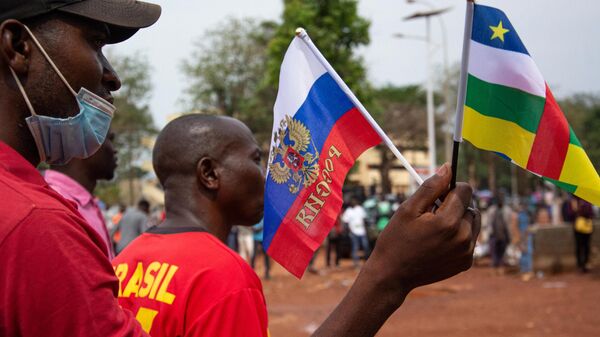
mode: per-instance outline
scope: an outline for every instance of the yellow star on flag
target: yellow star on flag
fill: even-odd
[[[489,28],[493,31],[493,35],[491,36],[491,40],[498,38],[503,42],[504,42],[504,34],[505,34],[510,31],[509,30],[504,28],[501,20],[498,25],[499,26],[489,26]]]

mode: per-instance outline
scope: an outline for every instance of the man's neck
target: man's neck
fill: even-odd
[[[0,140],[16,151],[35,167],[37,167],[40,161],[39,155],[33,139],[26,125],[24,130],[10,130],[10,124],[3,124],[3,121],[0,121],[0,136]],[[20,128],[20,126],[16,126],[15,128]]]
[[[204,204],[195,196],[190,195],[181,191],[172,191],[165,189],[165,200],[166,220],[158,226],[166,228],[187,227],[199,227],[204,229],[216,237],[221,241],[225,243],[232,226],[225,221],[218,210],[209,204]]]
[[[73,166],[69,164],[65,166],[53,166],[52,169],[68,176],[74,180],[78,183],[92,195],[94,194],[94,191],[97,184],[97,180],[89,176],[88,171],[78,166]]]
[[[29,129],[25,120],[29,113],[21,98],[3,96],[3,90],[9,90],[6,88],[0,88],[0,107],[2,107],[2,111],[0,115],[0,140],[12,148],[16,151],[35,167],[37,167],[40,161],[39,154],[33,137]]]

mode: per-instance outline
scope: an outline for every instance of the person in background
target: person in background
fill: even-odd
[[[593,221],[594,214],[592,206],[590,203],[574,195],[576,202],[576,213],[574,232],[576,247],[576,252],[577,265],[581,273],[585,273],[589,272],[588,261],[589,263],[590,245],[591,238],[593,231]]]
[[[331,266],[331,254],[332,250],[335,250],[335,266],[339,268],[339,262],[341,258],[341,238],[344,233],[344,227],[342,223],[341,217],[339,214],[334,225],[327,237],[326,252],[325,259],[326,257],[326,266],[329,267]]]
[[[386,225],[387,225],[392,214],[392,203],[383,195],[378,195],[378,201],[376,207],[377,216],[376,225],[378,232],[382,232]]]
[[[492,259],[492,265],[497,274],[504,274],[504,256],[509,243],[511,242],[510,231],[510,225],[513,221],[513,213],[509,206],[505,204],[505,197],[503,193],[499,193],[495,199],[495,205],[491,206],[489,219],[490,223],[490,236],[489,240]]]
[[[253,233],[254,244],[254,248],[251,260],[251,265],[252,269],[255,269],[255,261],[257,256],[259,252],[264,255],[264,267],[265,271],[264,278],[266,280],[270,280],[270,258],[265,250],[263,245],[264,223],[264,217],[260,222],[256,224],[252,227]]]
[[[529,281],[533,276],[533,268],[532,264],[533,258],[533,237],[531,231],[531,224],[532,226],[531,216],[529,215],[527,202],[525,200],[521,200],[518,206],[518,210],[515,216],[517,224],[517,237],[515,240],[521,253],[520,262],[520,271],[522,280]]]
[[[126,206],[123,204],[119,204],[119,208],[118,211],[111,219],[113,226],[113,227],[117,226],[121,219],[123,215],[126,210]]]
[[[318,255],[321,248],[321,246],[319,246],[315,251],[313,254],[312,258],[310,260],[306,270],[310,273],[313,274],[321,275],[321,273],[314,265],[314,263]]]
[[[227,246],[234,251],[238,252],[239,254],[239,246],[237,236],[238,238],[238,227],[234,225],[228,235],[226,242]]]
[[[552,223],[551,215],[550,210],[547,204],[546,205],[543,201],[536,205],[535,222],[538,225],[544,226],[551,225]]]
[[[116,247],[120,241],[121,239],[121,233],[118,225],[123,215],[126,210],[126,206],[123,204],[119,204],[119,208],[116,214],[111,218],[112,226],[111,230],[110,231],[110,235],[114,251],[116,252]]]
[[[101,180],[113,180],[117,162],[116,152],[113,147],[114,133],[109,132],[105,141],[98,151],[93,155],[86,159],[75,158],[65,165],[51,165],[49,169],[44,172],[44,178],[50,187],[67,199],[76,203],[78,211],[88,223],[100,236],[103,240],[106,246],[106,253],[110,260],[115,256],[114,248],[107,229],[101,209],[93,194],[98,181]]]
[[[370,255],[370,249],[366,229],[366,225],[365,221],[367,217],[367,214],[363,207],[359,205],[357,198],[353,197],[351,200],[350,206],[345,210],[342,216],[342,221],[347,224],[350,232],[350,236],[352,244],[352,257],[355,268],[359,267],[358,249],[362,246],[365,259]]]
[[[244,227],[240,226],[238,229],[238,237],[237,235],[238,243],[238,251],[241,257],[249,264],[251,264],[251,260],[254,253],[254,235],[252,227]]]
[[[120,239],[116,247],[116,253],[118,254],[132,241],[148,229],[148,217],[150,210],[150,203],[143,199],[138,202],[137,208],[131,207],[126,210],[121,219],[118,225],[118,229],[120,232]]]
[[[572,195],[570,194],[569,193],[563,202],[561,208],[561,213],[563,221],[568,224],[573,225],[574,225],[576,217],[577,203],[577,199]]]

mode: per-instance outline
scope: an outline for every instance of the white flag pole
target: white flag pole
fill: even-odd
[[[456,182],[459,147],[462,140],[462,135],[464,112],[464,108],[466,96],[466,87],[468,76],[468,69],[470,50],[470,43],[472,31],[474,6],[474,0],[467,0],[466,9],[462,56],[460,82],[459,82],[454,131],[453,140],[452,170],[451,189],[455,188]]]
[[[366,109],[325,58],[311,40],[306,31],[302,28],[296,28],[296,35],[304,42],[317,58],[334,80],[346,94],[378,134],[386,145],[399,160],[413,178],[420,186],[423,182],[423,178],[416,172],[412,166],[400,152],[387,135],[368,112]]]

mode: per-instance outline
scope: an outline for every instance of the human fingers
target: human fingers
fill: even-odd
[[[469,207],[467,210],[473,217],[472,224],[472,236],[473,244],[474,246],[476,242],[481,228],[481,213],[478,209]]]
[[[434,202],[447,191],[451,176],[450,171],[450,164],[444,163],[434,175],[425,181],[419,188],[404,204],[404,208],[416,213],[419,215],[431,209]]]
[[[465,212],[471,203],[472,193],[472,188],[468,184],[464,183],[458,183],[454,189],[448,193],[442,204],[435,214],[439,216],[443,219],[447,220],[456,221],[462,218]]]
[[[459,230],[457,235],[458,239],[457,240],[460,247],[459,250],[467,249],[466,255],[472,257],[477,241],[481,226],[481,216],[479,210],[469,207],[463,216]]]

